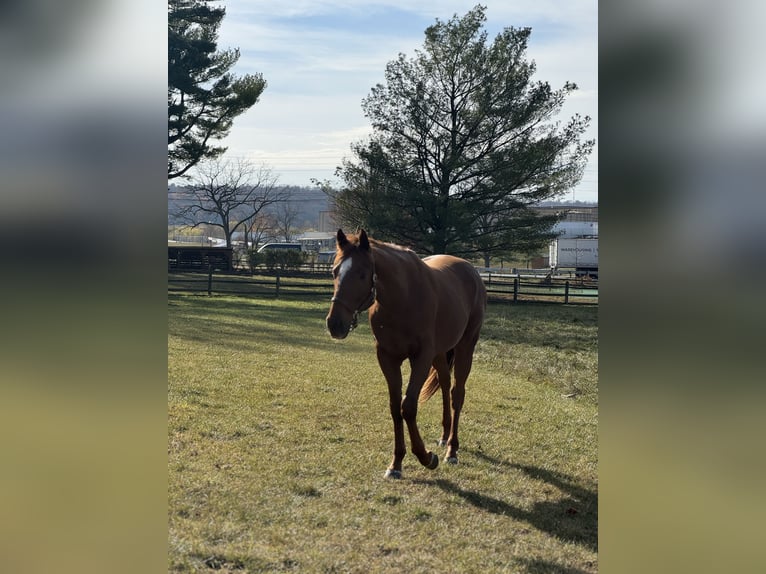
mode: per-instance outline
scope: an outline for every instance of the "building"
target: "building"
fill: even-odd
[[[542,215],[565,214],[563,218],[553,227],[553,231],[558,234],[559,239],[598,239],[598,205],[580,205],[562,204],[560,205],[543,206],[532,208]],[[532,268],[544,268],[550,266],[550,250],[556,242],[552,242],[548,249],[548,252],[532,259]]]
[[[532,208],[542,215],[547,215],[558,214],[563,212],[566,214],[563,220],[569,222],[591,222],[598,223],[598,205],[587,206],[562,204],[560,205],[544,206]]]

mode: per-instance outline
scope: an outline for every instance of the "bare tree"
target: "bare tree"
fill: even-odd
[[[295,229],[295,223],[299,214],[299,209],[295,201],[288,197],[286,197],[275,206],[273,213],[275,218],[276,228],[275,230],[278,236],[288,242],[292,239]]]
[[[208,224],[222,229],[228,247],[232,247],[232,235],[240,228],[247,232],[251,227],[251,222],[268,207],[284,200],[284,191],[276,187],[277,179],[267,167],[255,167],[251,162],[241,159],[235,161],[219,158],[201,163],[191,178],[190,184],[183,189],[184,201],[176,213],[179,218],[192,227]]]
[[[246,233],[246,240],[245,249],[257,249],[261,244],[266,242],[275,235],[276,223],[273,214],[260,212],[257,216],[253,218],[245,225]]]

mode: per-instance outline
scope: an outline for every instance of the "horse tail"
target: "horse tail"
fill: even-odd
[[[422,404],[432,397],[440,387],[440,385],[437,372],[434,367],[431,367],[427,378],[419,394],[419,404]]]
[[[432,366],[430,369],[429,374],[421,389],[419,396],[419,404],[423,404],[435,394],[441,385],[436,369]],[[454,365],[454,349],[452,349],[447,352],[448,369],[451,371]]]

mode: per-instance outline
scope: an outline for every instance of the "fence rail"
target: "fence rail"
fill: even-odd
[[[525,300],[550,301],[560,301],[566,303],[597,303],[598,295],[598,284],[592,280],[561,277],[544,276],[537,278],[527,276],[484,273],[480,273],[484,281],[489,297],[497,299],[509,299],[514,302]]]
[[[332,296],[333,288],[332,282],[326,278],[307,277],[303,274],[297,275],[237,275],[204,273],[168,273],[168,291],[206,292],[210,295],[215,294],[229,294],[279,297],[306,296]]]
[[[168,272],[168,292],[191,292],[245,295],[281,298],[322,297],[331,298],[333,290],[333,284],[329,277],[319,277],[315,274],[299,272],[247,275],[189,272]],[[490,301],[522,302],[526,301],[553,302],[572,304],[598,304],[598,285],[594,282],[578,279],[543,278],[538,279],[496,274],[482,275]]]

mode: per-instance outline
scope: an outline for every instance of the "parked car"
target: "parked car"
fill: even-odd
[[[258,248],[257,252],[261,253],[262,252],[270,250],[294,250],[301,251],[302,247],[300,243],[283,243],[275,242],[273,243],[267,243],[262,246]]]

